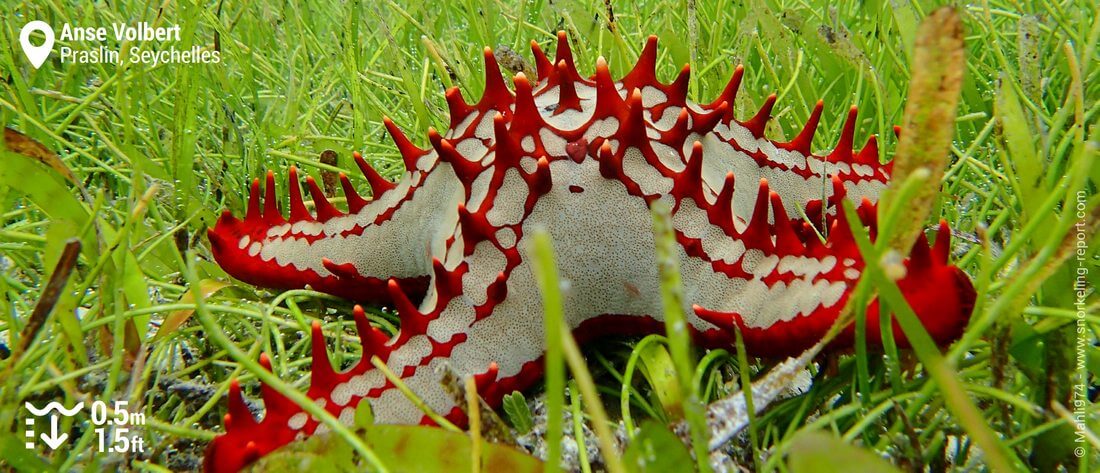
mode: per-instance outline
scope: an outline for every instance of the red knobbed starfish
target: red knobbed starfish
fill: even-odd
[[[355,158],[371,187],[373,199],[365,201],[343,175],[347,213],[330,204],[312,178],[305,178],[316,212],[306,210],[296,169],[290,168],[290,218],[279,210],[272,173],[268,172],[262,201],[260,180],[253,181],[243,221],[226,212],[209,235],[215,258],[229,274],[249,283],[276,288],[311,288],[350,299],[395,307],[401,318],[399,333],[391,339],[369,323],[360,308],[354,314],[362,340],[363,361],[342,373],[330,366],[320,325],[314,325],[312,383],[307,395],[344,422],[351,423],[358,402],[369,401],[379,423],[426,423],[428,419],[369,363],[375,354],[434,410],[459,421],[464,415],[439,384],[441,363],[479,380],[479,392],[492,404],[506,393],[531,385],[541,374],[544,350],[543,312],[528,253],[533,228],[547,228],[555,247],[560,274],[567,282],[566,321],[581,341],[608,334],[643,334],[663,331],[662,312],[649,204],[660,199],[671,206],[690,325],[700,346],[731,346],[731,327],[738,326],[751,353],[761,356],[795,355],[819,340],[836,318],[865,267],[838,203],[845,198],[857,203],[862,223],[874,233],[877,197],[888,182],[891,166],[880,164],[874,136],[859,153],[852,150],[857,109],[850,108],[837,146],[827,155],[814,155],[809,148],[823,108],[819,101],[802,131],[790,142],[776,142],[762,136],[776,96],[745,122],[731,113],[743,72],[738,66],[724,91],[708,105],[687,100],[689,68],[668,85],[655,79],[656,37],[650,37],[636,66],[617,82],[601,58],[591,78],[577,73],[565,35],[561,34],[553,63],[532,43],[538,81],[517,74],[511,93],[490,50],[485,50],[486,92],[476,104],[467,104],[456,87],[447,92],[451,126],[444,134],[429,130],[430,149],[418,149],[390,120],[384,120],[408,169],[398,183],[387,182],[356,153]],[[934,340],[943,343],[960,336],[976,296],[966,275],[948,263],[950,233],[942,222],[933,248],[922,236],[905,262],[906,275],[898,284]],[[324,428],[295,404],[265,385],[263,420],[254,420],[233,382],[225,433],[211,443],[206,460],[207,470],[234,471],[288,442]],[[867,321],[868,344],[881,344],[877,304],[869,305]],[[852,343],[851,329],[833,346]],[[903,346],[906,337],[895,327],[894,334]]]

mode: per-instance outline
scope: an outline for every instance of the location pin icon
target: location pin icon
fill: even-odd
[[[22,28],[20,35],[20,42],[26,55],[33,66],[37,69],[44,63],[50,54],[55,41],[55,37],[53,29],[44,21],[35,20],[28,23]],[[30,40],[31,33],[38,31],[45,35],[45,40],[43,44],[38,46],[33,45]]]

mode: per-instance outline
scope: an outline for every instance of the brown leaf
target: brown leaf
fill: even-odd
[[[71,182],[75,183],[77,182],[74,174],[56,154],[40,143],[24,134],[11,128],[4,127],[4,144],[7,149],[11,151],[37,160],[53,169]]]
[[[125,350],[123,355],[123,369],[130,370],[141,355],[142,344],[141,337],[137,330],[137,326],[132,318],[125,321],[124,325],[123,342]]]
[[[479,418],[481,422],[483,438],[491,443],[512,446],[518,446],[511,430],[479,394]],[[444,390],[464,413],[469,414],[469,408],[466,397],[467,393],[466,388],[460,377],[449,364],[442,367],[443,375],[440,382]]]
[[[166,317],[152,339],[152,343],[167,337],[174,332],[188,320],[195,311],[192,309],[185,309],[172,312]],[[220,290],[230,285],[221,281],[207,279],[199,282],[199,289],[205,299],[209,297]],[[186,304],[194,302],[193,294],[190,290],[183,294],[179,300],[180,303]]]
[[[495,58],[498,62],[500,67],[512,75],[523,73],[529,78],[538,76],[533,69],[527,62],[524,57],[505,45],[498,45],[493,52]]]
[[[905,217],[898,219],[899,227],[893,234],[891,247],[907,253],[921,230],[936,199],[948,163],[951,140],[955,129],[955,121],[965,67],[962,25],[957,11],[951,7],[942,7],[931,13],[920,25],[912,62],[912,75],[900,140],[894,160],[892,181],[899,187],[912,174],[923,167],[930,172],[927,185],[920,189],[906,205]]]
[[[56,304],[76,265],[82,244],[79,239],[73,238],[67,242],[51,276],[23,330],[20,336],[20,343],[18,352],[13,357],[25,351],[33,341],[46,322],[47,318]]]
[[[335,196],[338,188],[338,173],[327,170],[322,170],[321,173],[324,193],[327,197],[331,198]],[[323,164],[334,166],[338,165],[338,155],[334,150],[326,149],[319,154],[319,161]]]

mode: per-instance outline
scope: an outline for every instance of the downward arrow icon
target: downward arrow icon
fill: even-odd
[[[58,434],[58,415],[50,415],[51,425],[50,436],[45,433],[40,434],[40,438],[53,450],[55,450],[64,442],[68,439],[68,434],[64,433]]]

